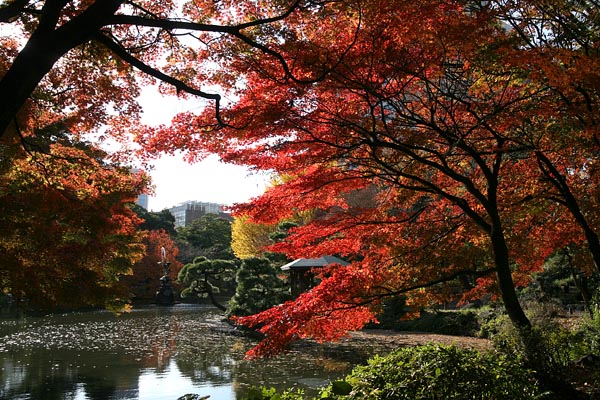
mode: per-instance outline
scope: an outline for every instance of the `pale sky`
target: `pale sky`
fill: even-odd
[[[156,168],[150,172],[155,190],[155,194],[149,198],[149,210],[158,211],[188,200],[193,200],[218,203],[228,205],[235,203],[244,202],[251,198],[261,194],[264,190],[268,177],[249,173],[245,168],[220,162],[215,155],[199,163],[191,165],[185,162],[179,157],[164,156],[154,164]]]
[[[155,190],[155,194],[149,198],[149,210],[154,211],[159,211],[185,201],[192,200],[218,203],[228,205],[246,201],[263,193],[268,179],[267,175],[252,174],[245,168],[220,162],[217,156],[212,156],[201,162],[191,165],[187,163],[177,156],[164,156],[152,164],[156,167],[150,172]],[[144,110],[142,122],[149,125],[168,124],[173,115],[177,113],[201,107],[202,103],[200,99],[185,101],[157,95],[154,87],[143,90],[140,102]]]

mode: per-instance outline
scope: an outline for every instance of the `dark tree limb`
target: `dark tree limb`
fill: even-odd
[[[24,11],[30,0],[15,0],[15,1],[1,8],[0,9],[0,22],[10,22],[14,18],[21,14]]]

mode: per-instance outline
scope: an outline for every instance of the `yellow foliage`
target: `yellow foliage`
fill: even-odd
[[[260,257],[264,251],[264,247],[272,243],[269,237],[270,234],[276,231],[276,225],[272,225],[260,224],[251,222],[247,216],[239,216],[234,218],[232,226],[232,240],[231,247],[236,257],[243,259],[253,257]]]

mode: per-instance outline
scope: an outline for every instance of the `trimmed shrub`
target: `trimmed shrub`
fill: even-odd
[[[279,277],[280,269],[272,264],[269,259],[252,257],[243,260],[241,266],[237,271],[236,278],[237,286],[235,294],[230,300],[227,312],[229,316],[244,316],[256,314],[260,312],[282,303],[290,299],[289,287],[284,280]]]
[[[347,395],[337,394],[333,384],[323,391],[322,398],[374,400],[378,399],[411,400],[440,399],[449,400],[484,399],[488,400],[501,399],[538,399],[544,397],[531,373],[521,365],[498,354],[490,352],[479,352],[474,350],[460,349],[454,346],[427,345],[400,349],[385,357],[376,356],[365,366],[356,367],[346,380],[351,389]]]

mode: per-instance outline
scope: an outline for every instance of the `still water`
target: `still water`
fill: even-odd
[[[318,388],[349,373],[355,364],[365,360],[350,354],[334,354],[316,346],[303,346],[283,356],[272,359],[248,361],[244,359],[244,353],[256,343],[249,339],[231,333],[230,326],[222,321],[223,315],[211,307],[179,305],[172,307],[143,307],[118,317],[108,312],[100,311],[0,320],[0,399],[37,399],[108,400],[112,399],[175,400],[186,394],[209,396],[211,400],[230,400],[242,398],[252,386],[285,387],[300,388],[313,395]]]

